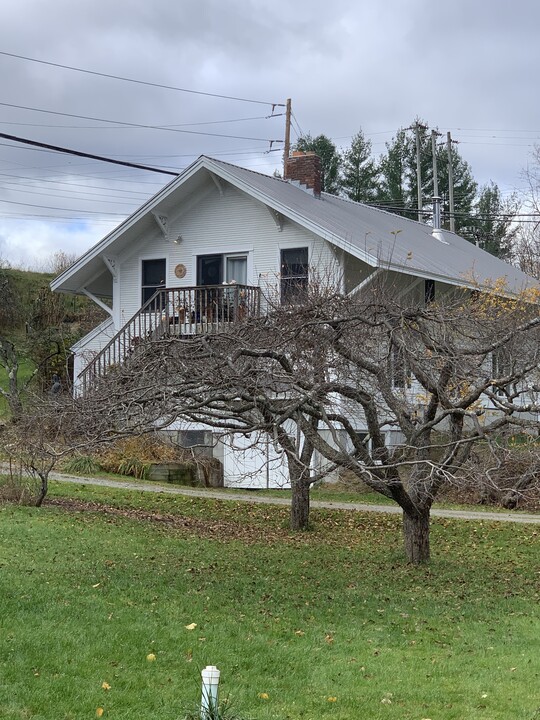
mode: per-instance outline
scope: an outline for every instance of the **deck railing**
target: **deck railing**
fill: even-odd
[[[187,337],[200,334],[212,334],[226,331],[232,324],[260,314],[260,288],[245,285],[232,284],[223,285],[160,289],[150,298],[91,361],[78,376],[77,381],[78,390],[84,395],[93,383],[104,377],[110,368],[124,363],[140,351],[150,342],[166,336],[176,336]]]

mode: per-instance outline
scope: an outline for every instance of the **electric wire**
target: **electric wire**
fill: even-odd
[[[0,125],[4,125],[61,129],[80,129],[117,130],[129,128],[129,125],[115,125],[111,127],[107,127],[102,125],[67,125],[32,123],[9,121],[0,120]],[[211,125],[235,123],[236,122],[249,121],[269,119],[277,117],[283,117],[285,113],[278,113],[269,115],[232,119],[188,123],[166,124],[162,124],[155,126],[161,129]]]
[[[225,138],[232,139],[238,139],[270,143],[270,145],[283,142],[283,140],[277,139],[259,138],[243,136],[190,130],[147,124],[134,123],[130,122],[99,118],[90,116],[67,113],[8,103],[0,102],[0,106],[8,107],[41,113],[87,120],[110,123],[114,125],[120,125],[129,128],[133,128],[159,130],[169,132]]]
[[[49,150],[79,157],[84,157],[109,163],[142,170],[174,176],[178,176],[179,172],[174,172],[167,170],[130,162],[118,160],[80,151],[57,146],[3,133],[0,133],[0,137],[6,139],[16,142],[26,144],[40,148],[45,148]]]
[[[81,200],[87,202],[113,204],[116,206],[123,205],[133,208],[137,202],[144,202],[143,197],[139,200],[133,198],[131,202],[125,197],[121,198],[103,194],[92,193],[88,193],[86,197],[77,191],[72,191],[63,189],[56,193],[37,190],[34,186],[28,186],[32,189],[23,189],[22,184],[15,184],[15,186],[9,186],[0,183],[0,188],[9,192],[16,192],[42,196]],[[94,198],[109,198],[107,199],[94,200]],[[69,197],[66,193],[70,193]]]
[[[53,210],[71,212],[80,212],[93,215],[125,217],[125,213],[118,213],[95,211],[82,209],[64,208],[60,208],[52,206],[42,205],[22,202],[2,199],[0,199],[0,203],[8,203],[6,204]]]
[[[292,118],[298,129],[299,133],[299,137],[303,137],[304,135],[304,133],[294,113],[294,111],[291,111]]]
[[[68,70],[111,79],[181,92],[217,98],[257,104],[268,105],[273,108],[278,107],[285,107],[284,103],[271,102],[201,91],[189,89],[125,77],[62,64],[7,52],[0,50],[0,55],[6,56],[31,62],[64,69]]]

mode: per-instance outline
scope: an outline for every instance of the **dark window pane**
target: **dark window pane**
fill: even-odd
[[[300,302],[306,297],[308,288],[308,248],[295,248],[281,250],[281,302],[287,304]]]
[[[166,284],[166,259],[156,259],[154,260],[142,260],[142,305],[146,304],[155,293],[161,288],[165,288]],[[149,309],[153,311],[164,307],[164,294],[161,294],[152,305]]]
[[[165,292],[158,294],[148,309],[152,311],[161,310],[165,309]],[[154,295],[159,288],[152,287],[143,288],[142,304],[145,305]]]
[[[200,256],[198,259],[197,276],[198,274],[197,285],[217,285],[222,283],[223,267],[223,255],[210,255],[208,256]]]
[[[143,269],[142,278],[142,286],[154,286],[165,285],[166,262],[165,259],[158,259],[156,260],[143,260],[142,271]]]
[[[281,299],[282,303],[297,303],[306,298],[308,287],[308,277],[303,278],[283,278],[281,282]]]
[[[308,271],[308,248],[296,248],[294,249],[290,249],[282,250],[281,255],[281,273],[282,277],[294,277],[303,276],[307,277]]]

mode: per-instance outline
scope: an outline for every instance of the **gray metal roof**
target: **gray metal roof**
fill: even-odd
[[[493,256],[453,233],[441,231],[442,242],[432,235],[432,228],[424,224],[366,205],[323,193],[319,199],[296,184],[208,157],[202,156],[79,259],[74,265],[53,281],[52,289],[66,292],[76,292],[93,276],[109,273],[99,257],[112,246],[121,247],[138,235],[144,225],[148,224],[151,211],[159,207],[164,208],[173,206],[199,187],[203,176],[210,172],[239,188],[300,225],[364,261],[370,265],[416,276],[436,279],[450,284],[482,288],[488,288],[504,279],[507,292],[513,294],[538,283],[518,269]]]
[[[279,205],[285,214],[322,235],[375,267],[384,267],[397,272],[434,278],[456,285],[484,288],[492,286],[496,280],[499,289],[505,279],[505,289],[510,293],[517,293],[526,288],[539,283],[515,267],[495,257],[456,234],[444,230],[439,233],[444,242],[432,236],[432,228],[422,223],[370,206],[323,193],[320,198],[289,182],[216,160],[210,161],[226,175],[251,186],[267,197],[269,204]]]

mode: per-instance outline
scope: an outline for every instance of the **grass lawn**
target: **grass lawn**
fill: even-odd
[[[540,717],[540,596],[539,535],[537,526],[433,520],[433,564],[428,568],[411,568],[402,561],[399,517],[315,509],[313,531],[294,535],[286,529],[287,508],[128,492],[121,489],[53,485],[50,505],[40,509],[6,506],[0,509],[0,717],[12,720],[93,718],[101,707],[105,719],[151,718],[180,720],[184,708],[199,701],[201,668],[214,663],[222,670],[222,696],[228,696],[238,714],[255,719],[468,720],[529,720]]]

